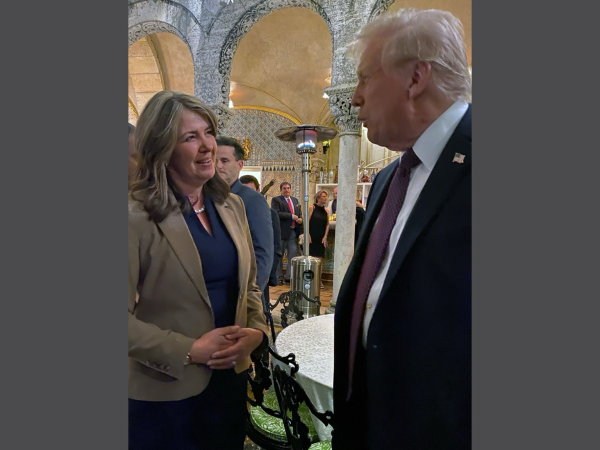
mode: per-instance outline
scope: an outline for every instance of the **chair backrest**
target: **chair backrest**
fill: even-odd
[[[256,352],[251,355],[254,365],[254,369],[248,372],[248,379],[250,390],[253,394],[247,396],[247,400],[250,405],[263,411],[258,413],[260,417],[265,417],[272,416],[275,420],[282,419],[280,406],[276,405],[275,409],[268,406],[265,396],[265,393],[273,386],[272,375],[273,363],[269,360],[276,359],[282,362],[291,368],[290,373],[295,374],[299,367],[295,360],[295,356],[292,354],[283,357],[278,354],[269,346],[261,353]],[[287,432],[281,434],[277,440],[275,435],[269,435],[262,430],[252,419],[252,410],[250,410],[246,424],[246,431],[251,440],[265,450],[293,450],[289,440]]]
[[[292,373],[287,371],[276,365],[272,366],[274,386],[277,397],[280,410],[280,415],[283,421],[287,436],[293,450],[307,450],[312,444],[308,435],[309,431],[307,426],[301,419],[299,408],[302,403],[306,404],[313,416],[319,420],[326,426],[331,425],[334,429],[334,414],[330,411],[320,412],[316,408],[307,395],[305,391],[295,378]]]
[[[249,376],[249,382],[254,398],[248,396],[248,401],[252,406],[261,408],[269,415],[281,420],[284,426],[287,442],[276,441],[265,436],[260,431],[255,429],[249,417],[247,424],[248,436],[257,444],[266,450],[308,450],[313,442],[309,437],[309,429],[303,421],[299,410],[302,403],[306,405],[314,417],[326,426],[330,425],[334,427],[334,416],[331,411],[319,412],[307,395],[305,391],[295,378],[300,366],[296,361],[293,353],[286,356],[281,356],[268,346],[268,351],[264,355],[253,357],[254,365],[254,377]],[[279,409],[270,408],[264,404],[264,394],[273,385]],[[284,369],[273,361],[278,360],[284,364]],[[271,362],[267,361],[270,354]]]
[[[275,303],[270,305],[270,310],[272,311],[280,304],[282,305],[281,314],[281,323],[283,328],[288,327],[289,315],[293,314],[295,321],[303,320],[304,318],[300,302],[303,300],[317,305],[317,315],[321,314],[320,313],[321,302],[317,299],[311,299],[305,295],[302,291],[290,291],[281,294]]]

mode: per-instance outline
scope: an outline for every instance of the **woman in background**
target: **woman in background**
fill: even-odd
[[[323,263],[323,259],[325,255],[325,248],[327,248],[327,238],[329,230],[329,212],[324,206],[327,202],[328,195],[326,191],[323,190],[316,193],[315,198],[315,203],[309,206],[309,255],[311,256],[318,257],[321,261],[321,273],[322,275]],[[321,278],[321,289],[324,288]]]
[[[261,293],[256,283],[256,265],[250,233],[241,198],[229,193],[229,186],[215,173],[215,161],[217,122],[214,114],[199,98],[179,92],[161,91],[151,98],[139,118],[135,133],[135,142],[140,167],[131,186],[129,205],[129,450],[242,450],[245,436],[247,369],[250,364],[250,355],[266,338],[267,327],[262,310]]]

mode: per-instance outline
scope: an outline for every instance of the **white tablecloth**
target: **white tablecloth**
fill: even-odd
[[[328,410],[333,411],[333,365],[334,315],[330,314],[309,318],[296,322],[282,330],[277,337],[275,346],[278,353],[283,356],[293,352],[299,365],[299,371],[296,375],[296,379],[302,386],[317,409],[322,412]],[[313,421],[320,440],[331,439],[331,426],[326,427],[315,417]]]

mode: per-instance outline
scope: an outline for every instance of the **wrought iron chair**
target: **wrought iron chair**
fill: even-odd
[[[292,374],[278,366],[274,366],[273,371],[274,385],[277,396],[283,423],[292,449],[295,450],[310,450],[318,448],[322,449],[331,448],[331,440],[318,442],[310,439],[309,428],[303,419],[300,409],[304,404],[312,414],[326,426],[330,425],[334,428],[334,416],[331,411],[319,412],[309,398],[304,390]]]
[[[247,397],[250,407],[246,430],[248,437],[256,444],[266,450],[309,450],[313,444],[323,449],[327,448],[328,442],[319,442],[317,433],[312,422],[311,412],[326,425],[333,424],[333,414],[328,411],[324,413],[319,412],[310,401],[302,388],[297,382],[294,377],[299,368],[294,353],[283,357],[276,352],[269,346],[266,354],[271,356],[271,363],[267,362],[263,355],[253,355],[254,369],[254,376],[249,376],[249,383],[252,395]],[[275,359],[285,364],[288,370],[283,369],[278,365],[273,363]],[[274,391],[266,392],[272,386]]]
[[[317,299],[311,299],[305,295],[302,291],[294,291],[290,290],[290,291],[282,293],[274,304],[269,304],[270,311],[272,311],[280,304],[282,305],[281,314],[281,323],[283,328],[288,327],[288,314],[293,314],[295,321],[304,320],[303,312],[300,303],[303,299],[304,300],[317,306],[317,315],[320,314],[321,301]],[[270,317],[272,330],[274,330],[272,323],[272,316]]]

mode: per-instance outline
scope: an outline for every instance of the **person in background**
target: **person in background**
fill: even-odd
[[[360,30],[348,48],[358,61],[357,73],[358,83],[351,102],[368,132],[368,141],[396,152],[401,152],[401,157],[380,171],[370,190],[367,212],[356,250],[340,287],[335,313],[334,340],[334,409],[337,423],[332,443],[334,450],[363,449],[391,449],[464,450],[471,449],[471,155],[471,81],[461,22],[449,12],[437,10],[418,10],[410,8],[379,15]]]
[[[272,197],[271,206],[278,214],[280,222],[281,232],[281,241],[282,253],[287,255],[286,283],[290,283],[291,265],[291,261],[297,254],[297,238],[303,233],[301,208],[298,199],[291,196],[291,183],[283,181],[280,185],[280,196]],[[281,262],[278,268],[278,280],[283,279],[283,267]]]
[[[355,224],[354,243],[356,247],[365,217],[365,209],[360,201],[356,200],[356,209]],[[335,214],[337,209],[337,185],[334,189],[334,194],[335,198],[329,202],[327,209],[331,215]]]
[[[324,206],[327,202],[327,192],[323,190],[316,193],[314,197],[315,203],[309,206],[309,255],[321,259],[321,276],[323,269],[323,261],[325,254],[325,250],[327,247],[327,240],[329,229],[329,212]],[[321,289],[325,288],[320,277],[321,281]]]
[[[276,286],[278,285],[276,272],[282,257],[281,237],[281,233],[279,217],[276,211],[272,208],[270,208],[273,233],[273,249],[274,247],[273,262],[268,283],[264,291],[264,299],[268,302],[270,302],[269,286]],[[258,180],[254,177],[250,175],[245,175],[240,178],[240,182],[244,185],[259,192],[260,192],[260,188]]]
[[[238,178],[244,164],[243,160],[244,154],[242,147],[236,139],[219,135],[216,140],[217,144],[217,170],[222,179],[229,184],[231,192],[241,197],[244,202],[246,215],[250,229],[257,265],[257,283],[262,293],[266,288],[271,270],[273,259],[273,238],[270,208],[263,196],[242,184]]]
[[[139,159],[139,169],[130,191],[128,220],[129,290],[128,294],[129,418],[129,450],[181,449],[200,450],[242,450],[245,438],[247,375],[251,353],[266,346],[268,329],[262,309],[261,292],[256,283],[256,265],[249,228],[242,201],[215,172],[217,118],[207,105],[195,96],[173,91],[160,91],[149,100],[140,116],[135,133],[135,143]],[[227,424],[227,432],[223,432],[223,424]]]

